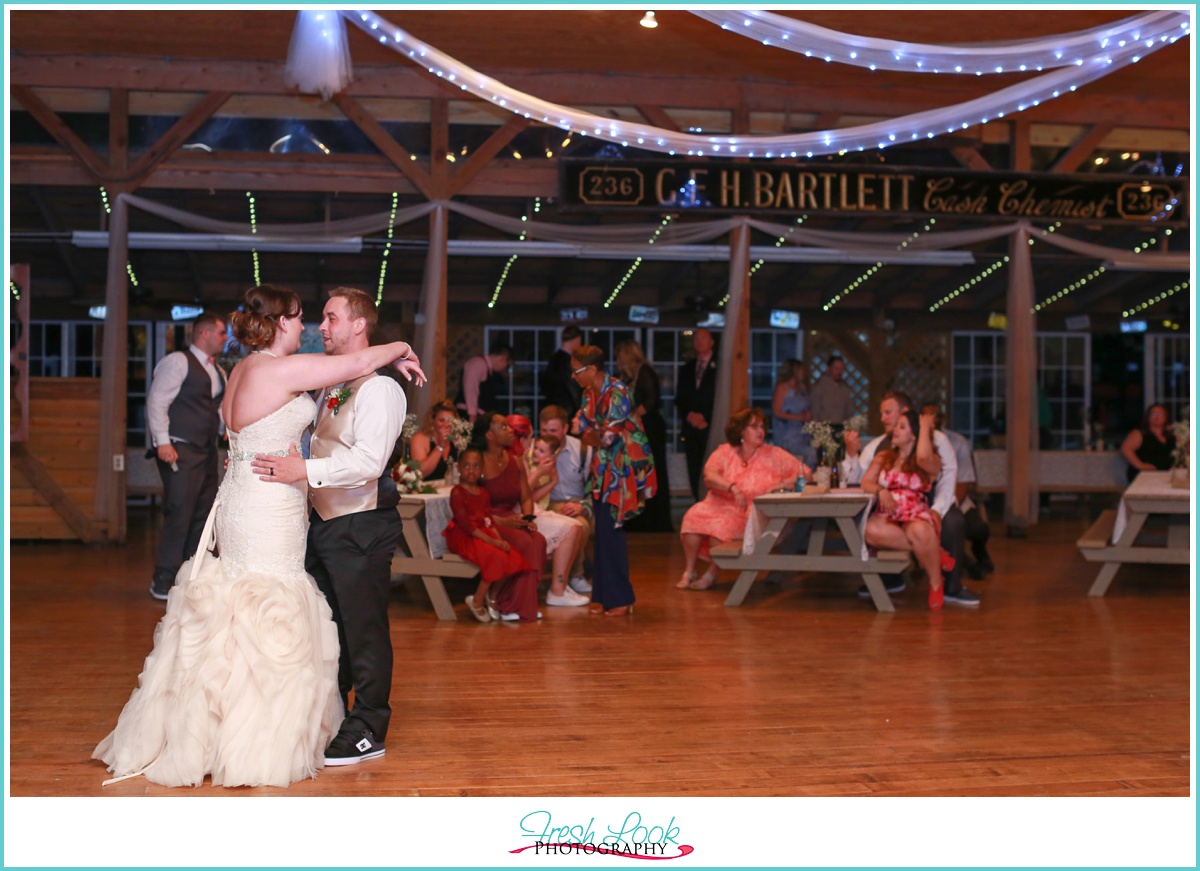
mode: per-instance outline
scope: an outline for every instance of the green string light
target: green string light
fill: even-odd
[[[257,235],[256,201],[252,192],[247,191],[246,195],[248,199],[250,216],[250,223],[252,235]],[[256,248],[252,248],[253,270],[253,279],[256,286],[261,284],[259,255]]]
[[[398,203],[398,192],[393,192],[391,209],[387,234],[388,243],[386,243],[381,263],[377,292],[376,303],[377,307],[381,304],[382,300],[389,255],[391,250]]]
[[[808,218],[808,215],[802,215],[796,219],[796,226],[790,227],[786,234],[777,238],[775,245],[776,248],[780,248],[792,232]],[[765,259],[759,259],[749,271],[751,278],[765,263]],[[718,307],[725,307],[731,295],[727,292],[725,296],[717,303]]]
[[[878,262],[873,266],[869,268],[823,306],[823,311],[828,311],[874,276],[883,266],[883,262]],[[930,218],[928,223],[920,230],[912,232],[908,238],[895,247],[897,251],[903,251],[910,243],[915,242],[922,232],[929,232],[936,222],[936,218]]]
[[[111,216],[111,206],[108,198],[106,188],[100,185],[99,189],[103,206],[107,215]],[[134,287],[138,287],[138,281],[134,272],[131,262],[127,260],[126,266],[129,279]]]
[[[490,300],[487,305],[488,308],[494,308],[499,297],[505,282],[513,265],[518,258],[518,254],[512,254],[508,260],[503,269]],[[540,212],[540,197],[535,198],[533,211],[535,215]],[[525,241],[527,232],[523,229],[517,241]],[[527,215],[522,215],[521,222],[527,222],[529,218]]]
[[[634,274],[643,262],[643,258],[638,256],[627,270],[624,276],[620,279],[612,292],[603,305],[605,309],[609,308]],[[674,219],[675,215],[667,215],[662,220],[646,244],[653,245],[670,222]]]
[[[1036,305],[1031,309],[1031,313],[1036,313],[1059,301],[1075,291],[1080,289],[1106,272],[1106,266],[1101,266],[1084,276],[1066,285],[1057,292]],[[1158,244],[1158,237],[1153,237],[1148,240],[1133,247],[1132,253],[1139,254]],[[1170,236],[1172,232],[1171,229],[1165,229],[1165,235]]]
[[[19,301],[21,297],[21,293],[20,288],[15,281],[10,280],[10,292],[14,300]]]
[[[1134,307],[1122,312],[1122,317],[1126,318],[1139,313],[1152,306],[1170,297],[1183,290],[1187,290],[1190,286],[1188,281],[1184,281],[1170,289],[1151,297]]]

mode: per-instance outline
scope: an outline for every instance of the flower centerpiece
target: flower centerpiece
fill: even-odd
[[[1174,487],[1187,488],[1190,484],[1190,410],[1186,407],[1183,412],[1183,419],[1171,424],[1168,428],[1175,439],[1175,447],[1173,453],[1173,465],[1171,477],[1171,482]]]
[[[460,417],[456,417],[451,421],[450,428],[449,440],[454,447],[457,454],[461,454],[469,445],[473,427],[470,421]]]
[[[837,454],[841,447],[840,437],[834,432],[831,424],[827,421],[814,421],[806,422],[804,429],[811,437],[813,446],[817,449],[818,457],[818,464],[822,466],[832,466],[836,461]]]

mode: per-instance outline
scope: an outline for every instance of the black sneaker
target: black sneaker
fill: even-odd
[[[150,593],[153,598],[157,600],[164,601],[168,600],[168,594],[171,588],[174,584],[174,578],[164,578],[154,577],[150,587]]]
[[[952,594],[948,592],[944,594],[944,601],[947,603],[952,603],[967,607],[978,607],[980,604],[980,599],[977,594],[964,587]]]
[[[889,594],[896,594],[904,591],[907,587],[906,581],[902,577],[898,579],[890,582],[885,581],[885,591]],[[866,600],[871,599],[871,595],[869,590],[865,584],[859,587],[858,592],[858,598]]]
[[[340,732],[333,740],[325,753],[324,762],[326,766],[339,766],[352,765],[367,760],[383,756],[386,752],[384,747],[369,730],[351,732]]]

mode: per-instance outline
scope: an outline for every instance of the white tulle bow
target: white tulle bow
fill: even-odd
[[[287,84],[295,86],[305,93],[320,93],[326,101],[334,94],[344,89],[353,77],[345,25],[339,12],[332,9],[299,10],[291,39],[285,73]]]

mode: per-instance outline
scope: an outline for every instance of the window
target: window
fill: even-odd
[[[1075,450],[1083,448],[1086,440],[1087,410],[1091,402],[1091,335],[1076,333],[1039,333],[1037,337],[1038,395],[1038,427],[1041,432],[1040,447],[1046,450]],[[953,333],[952,394],[950,416],[950,427],[967,437],[976,448],[1002,447],[1005,433],[1006,367],[1006,338],[1004,334],[991,332]]]
[[[771,421],[772,405],[777,374],[784,360],[791,359],[803,360],[803,334],[798,330],[752,329],[750,333],[751,350],[750,357],[750,405],[763,410]]]
[[[1183,420],[1190,401],[1190,336],[1171,334],[1147,334],[1145,344],[1145,384],[1144,395],[1148,398],[1145,405],[1156,402],[1166,406],[1170,421]]]

